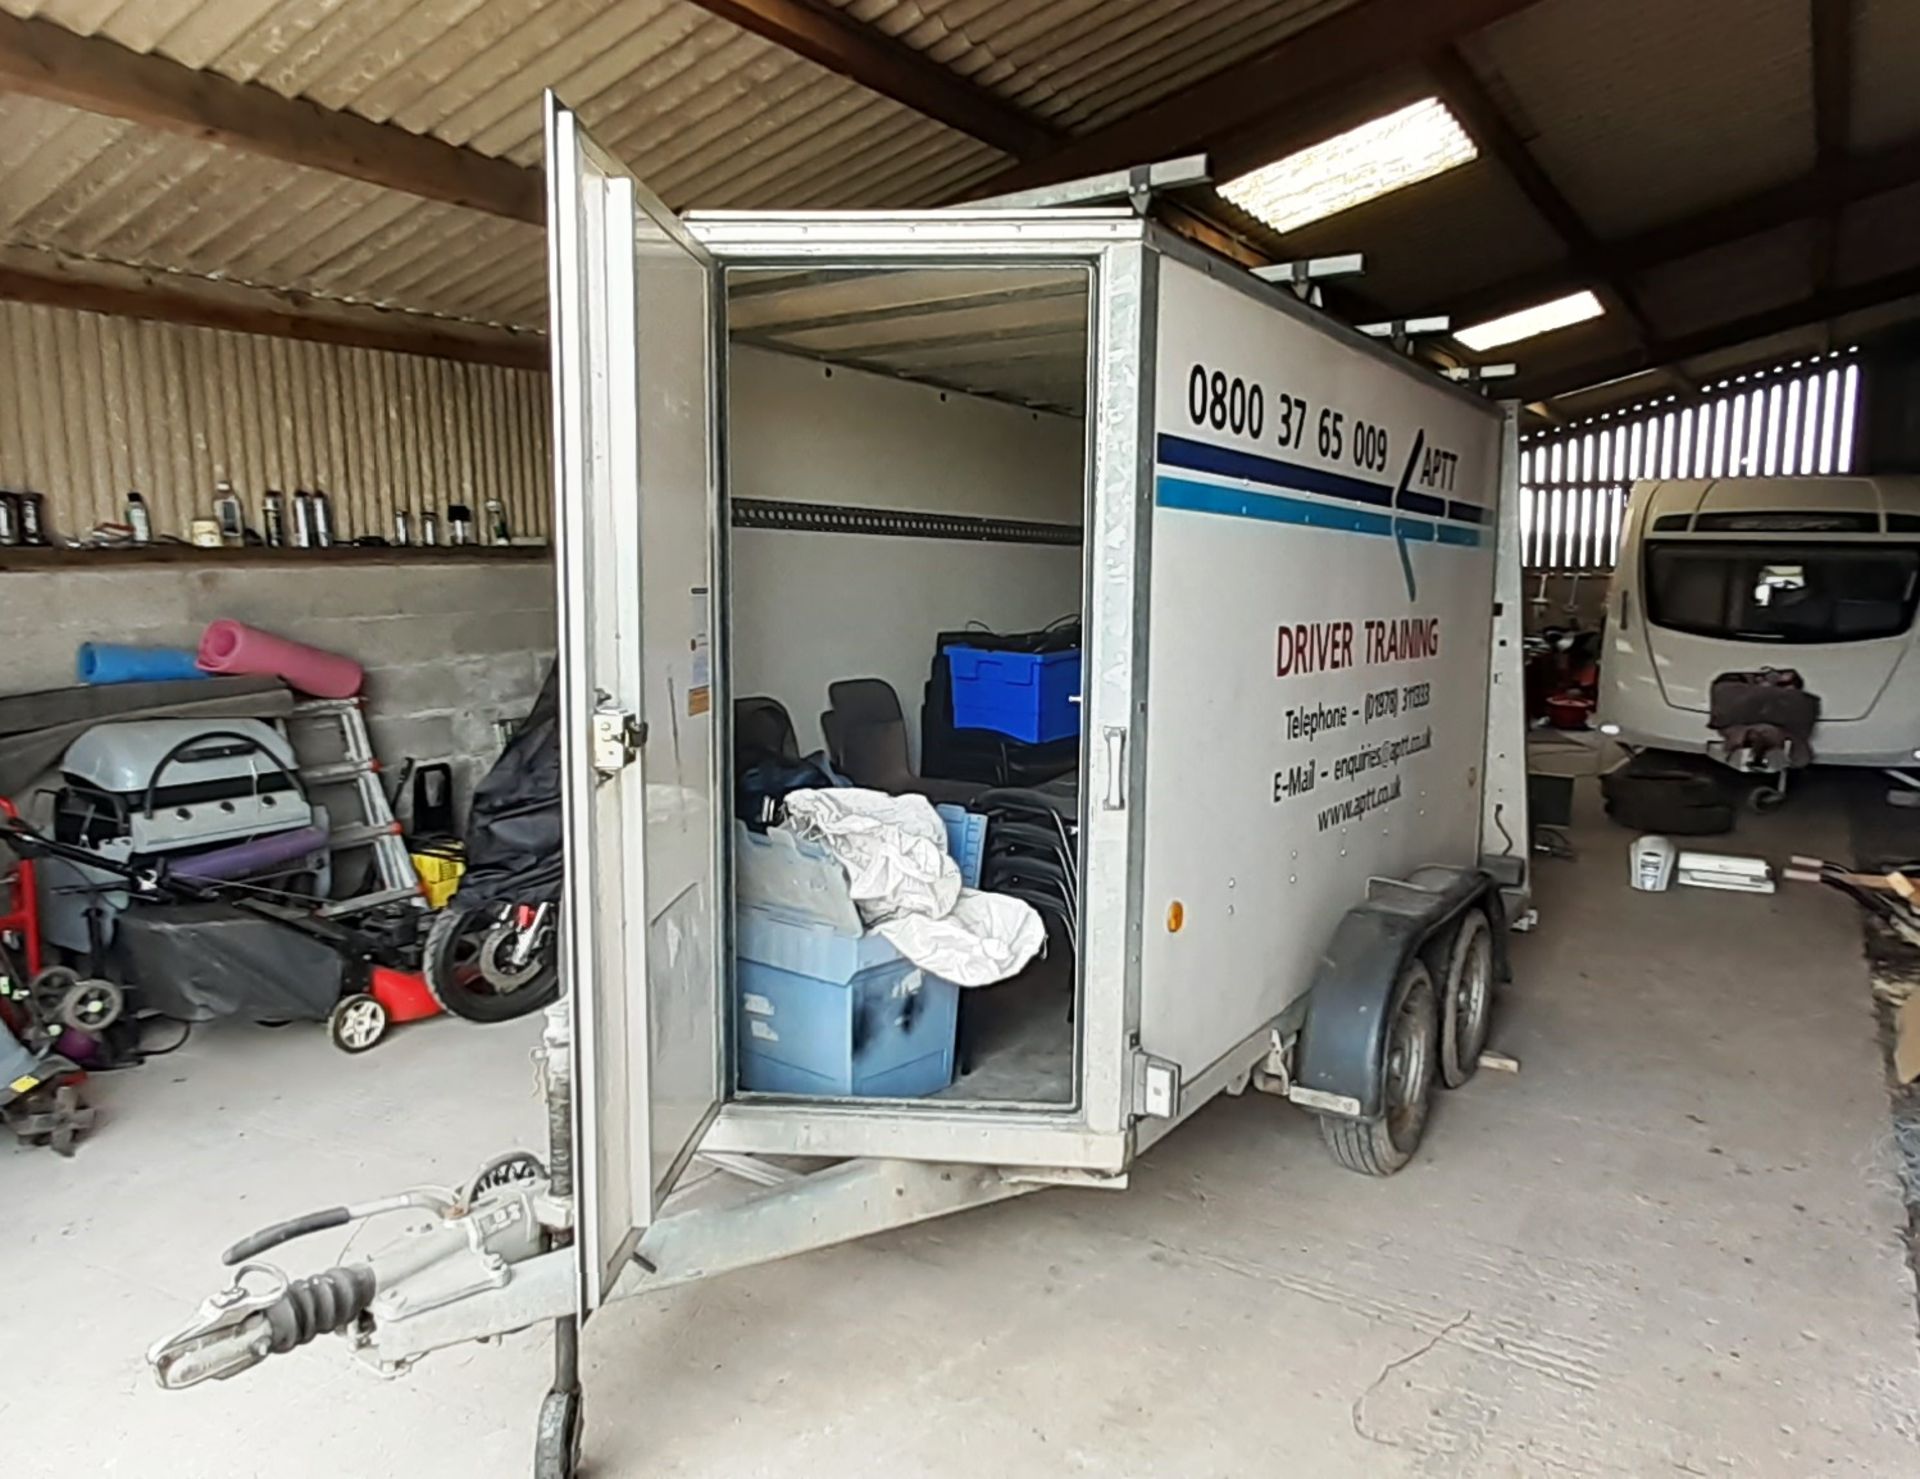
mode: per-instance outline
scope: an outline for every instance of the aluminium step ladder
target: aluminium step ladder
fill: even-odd
[[[332,821],[328,848],[334,853],[370,847],[378,886],[367,892],[328,903],[319,911],[326,917],[341,917],[391,903],[408,901],[425,908],[424,888],[417,874],[380,779],[380,762],[374,753],[359,698],[305,700],[295,704],[287,721],[288,738],[300,763],[297,775],[310,794],[318,790],[349,795],[359,814],[351,820]],[[339,757],[307,762],[321,747],[320,736],[308,735],[304,744],[293,728],[301,720],[331,729],[324,753]]]

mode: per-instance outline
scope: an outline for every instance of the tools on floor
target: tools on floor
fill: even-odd
[[[1781,875],[1786,880],[1824,884],[1852,898],[1909,944],[1920,947],[1920,907],[1916,907],[1916,898],[1920,896],[1920,863],[1898,863],[1881,870],[1854,870],[1818,857],[1795,855]]]

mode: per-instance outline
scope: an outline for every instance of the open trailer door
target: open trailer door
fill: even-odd
[[[603,1303],[719,1104],[722,1082],[722,959],[718,830],[725,822],[717,786],[710,620],[717,483],[718,287],[713,262],[670,213],[587,136],[575,116],[548,93],[547,123],[559,635],[567,885],[560,965],[572,992],[577,1235],[583,1312]]]

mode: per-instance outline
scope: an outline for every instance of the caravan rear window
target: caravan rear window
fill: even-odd
[[[1655,541],[1648,544],[1645,563],[1645,596],[1648,619],[1653,625],[1704,636],[1777,643],[1837,643],[1895,636],[1909,629],[1920,589],[1920,549],[1856,545]]]

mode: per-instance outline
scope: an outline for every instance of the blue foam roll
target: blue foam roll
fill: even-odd
[[[194,650],[85,642],[78,648],[77,673],[82,683],[105,685],[139,681],[163,681],[209,677],[207,673],[198,667]]]

